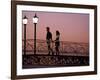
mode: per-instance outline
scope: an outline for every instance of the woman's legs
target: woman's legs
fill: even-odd
[[[59,55],[59,46],[56,46],[55,49],[56,51],[56,55]]]

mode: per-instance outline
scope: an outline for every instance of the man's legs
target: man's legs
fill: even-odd
[[[50,41],[47,42],[48,50],[48,54],[50,55],[51,48],[50,47]]]
[[[53,53],[54,55],[52,48],[51,47],[51,43],[47,43],[48,47],[48,52],[49,56],[51,52],[53,56]]]

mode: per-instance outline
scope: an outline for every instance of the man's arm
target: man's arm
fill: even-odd
[[[52,37],[52,33],[50,31],[50,37],[52,38],[50,38],[53,43]]]

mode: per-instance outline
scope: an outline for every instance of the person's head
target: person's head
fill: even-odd
[[[60,33],[57,29],[56,34],[56,35],[60,35]]]
[[[50,28],[48,27],[46,27],[47,31],[50,31]]]

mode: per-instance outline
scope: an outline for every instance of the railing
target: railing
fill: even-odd
[[[21,67],[26,68],[39,68],[54,67],[59,67],[64,66],[62,67],[67,66],[88,66],[89,64],[89,56],[71,56],[59,55],[61,56],[57,55],[26,55],[28,56],[23,55],[23,66]]]
[[[76,54],[80,53],[79,54],[89,55],[89,44],[87,43],[81,43],[73,42],[65,41],[61,41],[60,43],[60,47],[59,50],[60,48],[60,53],[78,53]],[[38,40],[40,39],[36,40],[36,50],[39,54],[39,52],[43,53],[47,53],[48,52],[47,45],[46,41],[44,40]],[[27,39],[26,42],[26,51],[29,52],[33,52],[34,50],[34,40],[32,39]],[[53,50],[54,52],[55,50],[55,44],[56,43],[52,42],[51,46]],[[23,41],[23,45],[22,46],[24,47],[24,39]],[[24,48],[23,49],[24,52]]]

